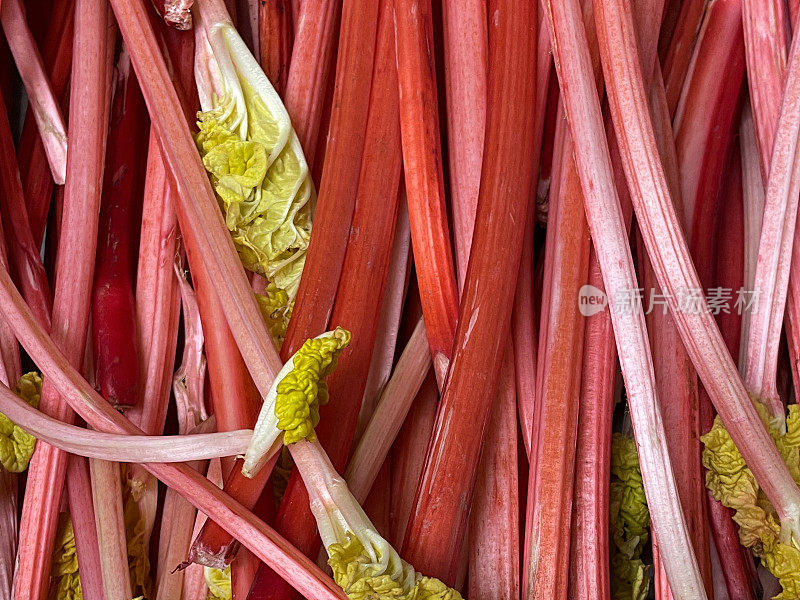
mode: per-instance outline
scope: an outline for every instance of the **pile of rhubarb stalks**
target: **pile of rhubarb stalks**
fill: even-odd
[[[417,571],[453,588],[432,598],[481,600],[750,599],[776,597],[800,600],[799,452],[790,412],[800,386],[800,46],[793,34],[799,0],[153,0],[0,0],[0,414],[0,600],[132,600],[412,598],[337,586],[319,538],[317,491],[310,496],[290,444],[267,457],[259,472],[242,474],[242,457],[281,367],[310,339],[341,326],[352,336],[330,376],[315,436],[377,532]],[[221,83],[200,47],[232,22],[289,115],[307,169],[313,218],[298,286],[289,294],[288,325],[277,337],[257,295],[270,292],[271,275],[249,271],[216,176],[199,151],[198,118]],[[748,484],[763,511],[748,521],[707,482],[704,442],[714,423],[731,438],[733,485]],[[786,553],[746,535],[762,517]],[[32,456],[18,459],[24,431],[37,439]],[[41,374],[41,389],[30,399],[31,370]],[[247,103],[253,90],[236,62]]]

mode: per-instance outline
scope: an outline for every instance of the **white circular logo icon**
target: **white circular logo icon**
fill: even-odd
[[[608,302],[607,297],[604,291],[592,285],[586,284],[580,288],[578,296],[578,307],[581,314],[586,317],[589,317],[605,310]]]

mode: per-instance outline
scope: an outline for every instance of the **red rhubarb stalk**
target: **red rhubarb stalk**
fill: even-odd
[[[258,51],[262,68],[278,94],[283,97],[285,91],[292,51],[292,29],[290,0],[276,0],[269,2],[258,2]]]
[[[481,459],[470,516],[469,531],[469,572],[468,594],[470,599],[481,600],[519,599],[520,575],[520,563],[519,558],[520,536],[517,458],[517,423],[514,366],[513,356],[505,356],[502,367],[495,411],[491,416],[486,435],[484,454]]]
[[[438,398],[438,389],[433,371],[429,369],[421,387],[414,399],[408,415],[401,429],[396,442],[392,447],[392,484],[390,517],[391,541],[394,548],[402,546],[415,498],[416,487],[424,466],[426,452],[435,421]],[[425,339],[424,351],[429,355],[429,350]]]
[[[785,99],[780,108],[780,115],[775,132],[774,146],[769,164],[769,177],[766,184],[765,203],[754,288],[757,294],[758,310],[751,315],[748,344],[745,379],[750,393],[765,403],[774,415],[784,415],[784,407],[777,390],[776,380],[779,344],[785,309],[800,186],[800,160],[797,156],[799,142],[798,133],[800,126],[800,46],[795,35],[790,55],[785,87]],[[758,114],[754,103],[754,114],[758,128]]]
[[[138,245],[137,226],[141,208],[137,206],[143,194],[148,134],[146,109],[134,75],[131,71],[130,58],[123,45],[117,61],[114,99],[112,104],[102,202],[100,212],[99,230],[92,303],[93,350],[95,354],[96,382],[102,395],[117,408],[125,409],[139,403],[139,361],[137,347],[136,314],[133,277],[134,255]]]
[[[525,553],[537,556],[541,566],[526,583],[526,596],[561,598],[561,589],[566,593],[567,584],[574,456],[576,440],[581,357],[584,321],[579,311],[580,288],[586,283],[589,254],[589,233],[584,214],[580,184],[572,155],[571,138],[567,132],[561,147],[554,151],[563,153],[559,184],[551,188],[545,256],[537,374],[536,412],[534,418],[537,451],[529,474]],[[566,122],[562,119],[559,126],[566,128]]]
[[[417,396],[431,365],[430,353],[427,348],[424,323],[421,318],[398,361],[393,374],[382,394],[374,413],[352,454],[345,472],[345,478],[351,491],[359,502],[365,499],[397,435],[405,420],[412,403]]]
[[[76,366],[83,359],[90,305],[87,291],[91,285],[97,236],[97,215],[99,211],[109,108],[108,61],[113,55],[107,48],[107,10],[84,0],[77,0],[75,17],[75,58],[70,88],[82,101],[70,103],[70,146],[75,150],[69,153],[65,194],[56,270],[57,276],[53,302],[52,329],[55,343],[64,350],[70,363]],[[15,583],[15,599],[44,597],[49,581],[53,545],[64,482],[67,454],[46,444],[38,444],[31,464],[21,521],[19,565]],[[52,383],[45,378],[40,407],[42,411],[61,420],[70,421],[74,418],[71,410]]]
[[[341,2],[337,0],[322,0],[314,2],[292,2],[292,8],[298,7],[299,14],[294,22],[295,28],[291,60],[284,99],[286,108],[292,119],[293,126],[304,151],[305,157],[310,169],[314,169],[318,138],[323,137],[327,134],[327,127],[322,128],[323,106],[327,90],[332,82],[330,75],[335,63],[335,47],[341,9]]]
[[[482,438],[489,417],[491,400],[496,392],[502,356],[507,344],[515,281],[520,259],[525,220],[518,217],[525,212],[532,175],[532,167],[535,76],[536,12],[533,3],[509,1],[498,1],[490,27],[490,38],[497,41],[490,49],[487,124],[481,182],[472,250],[453,347],[454,353],[429,450],[403,546],[403,556],[417,568],[448,583],[455,581],[458,556],[466,529],[467,512],[464,500],[472,495]]]
[[[612,421],[614,412],[617,365],[616,347],[610,312],[603,310],[587,317],[584,334],[584,348],[579,405],[579,422],[575,474],[569,585],[577,598],[589,598],[610,599],[609,562],[609,493]],[[612,162],[626,230],[630,228],[632,210],[609,115],[606,120]],[[596,249],[593,244],[590,256],[588,284],[606,293]]]
[[[343,5],[330,134],[314,220],[314,234],[311,238],[304,268],[282,352],[284,358],[292,355],[305,341],[325,330],[332,308],[343,265],[353,213],[366,131],[368,103],[363,100],[369,95],[372,80],[378,17],[378,1],[346,0]]]
[[[648,304],[649,312],[647,319],[658,389],[667,436],[667,445],[672,459],[684,514],[692,539],[692,543],[705,584],[707,594],[711,596],[713,592],[706,505],[704,500],[705,478],[700,459],[702,452],[699,436],[704,432],[700,425],[699,404],[708,399],[699,393],[697,377],[671,315],[667,311],[662,299],[660,309],[656,303]],[[649,100],[659,152],[677,212],[681,212],[680,179],[677,156],[663,81],[658,62],[650,90]],[[661,292],[645,249],[637,235],[643,285],[652,300]],[[656,594],[658,598],[668,599],[672,597],[658,549],[658,536],[653,535]]]
[[[680,12],[676,26],[665,55],[662,60],[662,65],[664,84],[670,115],[674,114],[679,101],[690,66],[699,30],[708,6],[704,0],[689,0],[682,3]]]
[[[750,103],[746,99],[739,127],[739,134],[742,169],[742,177],[744,212],[744,290],[754,290],[758,252],[764,209],[764,198],[765,194],[760,167],[760,159],[758,151],[753,115]],[[739,341],[738,363],[740,372],[744,374],[747,355],[747,344],[749,333],[751,311],[743,311],[741,334]],[[792,310],[795,300],[790,296],[787,300],[787,311]],[[799,329],[793,328],[787,335]],[[794,341],[793,335],[787,339]],[[790,286],[793,279],[790,273]],[[794,254],[796,244],[792,246]],[[786,323],[793,323],[790,318]]]
[[[6,597],[11,598],[18,543],[18,476],[2,469],[0,474],[0,592]],[[18,381],[21,373],[19,346],[13,333],[4,319],[0,319],[0,382],[7,387],[13,387],[14,382]],[[5,249],[5,243],[0,227],[0,264],[8,268]]]
[[[726,290],[750,289],[744,285],[744,259],[746,246],[744,242],[744,213],[742,167],[739,150],[734,146],[729,158],[719,196],[720,208],[716,225],[717,233],[716,260],[713,285]],[[710,491],[706,490],[709,521],[709,527],[717,550],[725,559],[721,566],[725,587],[730,598],[755,599],[755,595],[746,561],[752,561],[748,553],[744,552],[739,540],[738,527],[732,519],[733,511],[714,499]],[[739,310],[718,311],[716,319],[731,356],[738,356],[741,336],[743,316]],[[706,397],[706,402],[701,404],[701,431],[706,434],[712,427],[714,414]],[[760,177],[757,159],[754,164],[756,176]]]
[[[430,0],[395,0],[394,4],[397,41],[397,59],[400,96],[400,118],[403,141],[403,161],[416,271],[434,367],[440,387],[443,387],[451,353],[458,312],[458,295],[447,220],[447,209],[445,204],[434,59],[432,13]]]
[[[738,0],[711,3],[706,13],[675,117],[675,145],[680,168],[683,221],[687,234],[687,239],[693,257],[709,256],[713,251],[713,221],[715,213],[710,207],[714,206],[723,174],[729,141],[735,130],[739,107],[744,73],[744,49],[741,28],[741,6]],[[706,261],[703,267],[698,266],[701,284],[708,281],[710,264]]]
[[[392,6],[391,0],[381,2],[372,91],[365,140],[365,148],[358,185],[352,229],[330,322],[332,326],[340,326],[352,332],[352,341],[340,358],[343,365],[327,378],[331,404],[322,410],[322,417],[316,432],[335,466],[340,472],[344,470],[353,440],[380,314],[381,302],[387,279],[398,206],[401,169],[400,131],[398,117],[398,94],[396,85],[397,69],[394,56]],[[316,523],[308,503],[306,490],[299,473],[295,471],[292,475],[277,516],[276,528],[309,557],[315,557],[319,547]],[[270,579],[269,574],[263,572],[257,577],[251,597],[282,597],[284,584]],[[329,413],[329,409],[335,411],[335,419]]]
[[[84,458],[69,454],[66,472],[66,487],[69,511],[73,522],[73,529],[75,537],[77,555],[81,565],[81,582],[82,590],[86,597],[106,598],[103,578],[100,569],[95,566],[100,566],[102,560],[97,530],[95,526],[95,513],[88,461]],[[84,526],[78,524],[83,522]]]
[[[786,24],[788,19],[785,2],[774,0],[741,0],[745,52],[748,74],[748,84],[754,117],[756,136],[761,162],[762,179],[766,182],[770,173],[770,167],[785,81],[789,43]]]
[[[358,425],[356,429],[356,439],[360,440],[367,424],[371,419],[389,381],[394,367],[399,331],[410,277],[411,255],[410,227],[404,190],[401,186],[401,193],[388,276],[384,294],[374,347],[360,412]],[[351,490],[353,486],[348,483]]]
[[[135,298],[137,319],[136,328],[140,353],[141,403],[130,411],[130,419],[149,434],[155,435],[163,432],[169,398],[169,393],[177,339],[180,310],[179,292],[173,269],[175,257],[178,252],[178,231],[174,186],[168,181],[165,166],[155,132],[151,130],[148,151],[148,162],[145,181]]]
[[[512,331],[515,363],[516,393],[521,433],[527,457],[531,457],[534,434],[533,420],[535,409],[535,395],[537,355],[537,321],[535,313],[534,277],[534,235],[536,212],[536,185],[532,185],[531,196],[523,242],[522,254],[516,288],[514,308],[512,315]],[[538,33],[536,67],[536,93],[533,168],[541,168],[540,161],[542,150],[552,62],[550,51],[549,28],[540,26]],[[556,91],[558,87],[555,81],[552,85]]]

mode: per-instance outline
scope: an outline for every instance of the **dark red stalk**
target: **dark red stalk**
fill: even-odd
[[[414,260],[433,363],[439,385],[443,387],[451,353],[458,312],[458,292],[448,226],[445,200],[434,57],[431,0],[395,0],[394,6],[397,41],[397,59],[400,96],[400,118],[403,141],[403,157]]]
[[[283,96],[286,88],[292,49],[292,40],[293,28],[291,20],[291,13],[290,0],[273,0],[266,2],[259,2],[259,37],[260,65],[279,95]]]
[[[98,240],[92,303],[93,348],[96,373],[96,382],[102,395],[120,410],[139,403],[139,366],[133,272],[138,241],[138,227],[140,220],[149,131],[146,108],[126,51],[124,47],[120,52],[117,65],[114,98],[111,111],[103,192],[98,229]]]
[[[318,335],[325,330],[331,313],[344,261],[358,186],[368,113],[368,103],[364,101],[371,87],[379,4],[377,0],[345,0],[343,7],[331,124],[330,145],[326,154],[314,221],[314,234],[311,238],[304,269],[281,354],[284,359],[293,354],[307,339]]]
[[[337,471],[344,472],[354,435],[368,373],[390,261],[398,205],[401,161],[397,87],[392,85],[397,78],[394,54],[392,8],[391,0],[381,0],[377,47],[364,154],[359,181],[351,234],[329,327],[340,326],[352,332],[351,344],[340,357],[340,367],[327,379],[331,402],[322,412],[317,434]],[[296,470],[291,477],[276,520],[276,529],[309,557],[316,557],[319,545],[315,520],[309,507],[307,494],[299,474]],[[251,598],[286,598],[290,589],[272,573],[264,569],[256,579]]]
[[[17,153],[22,168],[21,173],[33,239],[37,247],[41,244],[54,186],[44,149],[33,114],[29,111],[25,119]],[[56,98],[65,98],[70,73],[72,58],[74,14],[75,0],[59,0],[52,4],[52,14],[42,50],[42,57]]]
[[[302,147],[310,170],[316,172],[315,167],[323,165],[324,153],[319,153],[317,147],[327,135],[331,115],[330,108],[334,80],[330,75],[334,66],[341,5],[340,0],[319,0],[314,2],[293,2],[292,7],[300,6],[299,13],[294,21],[295,31],[285,96],[285,104]],[[326,123],[326,105],[328,109]],[[321,180],[315,177],[317,183]]]
[[[662,66],[665,90],[670,114],[674,115],[684,85],[684,81],[690,68],[690,62],[700,26],[708,4],[703,0],[689,0],[683,2],[676,26],[666,53],[662,59]]]
[[[697,265],[697,258],[712,253],[713,236],[703,233],[713,231],[714,206],[724,169],[728,145],[738,123],[744,68],[744,44],[741,27],[741,4],[737,1],[711,3],[705,16],[700,36],[696,44],[692,62],[675,116],[674,134],[681,179],[682,214],[691,253],[695,260],[701,283],[708,282],[710,264]]]
[[[3,223],[8,255],[15,281],[40,323],[49,328],[52,305],[50,286],[39,252],[31,233],[26,204],[20,177],[8,115],[5,104],[0,97],[0,189],[3,193],[0,197],[0,207],[4,216]]]
[[[468,500],[472,494],[482,438],[495,392],[503,353],[507,344],[515,282],[520,260],[525,223],[519,216],[525,213],[532,176],[532,168],[535,80],[536,8],[532,3],[501,0],[496,3],[490,25],[489,92],[484,156],[474,239],[453,348],[455,349],[433,436],[403,546],[403,556],[419,570],[450,583],[454,581],[466,525]]]

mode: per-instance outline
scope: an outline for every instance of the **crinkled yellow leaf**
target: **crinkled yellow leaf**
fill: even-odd
[[[648,529],[650,521],[641,475],[635,441],[629,437],[616,433],[612,437],[611,461],[610,508],[610,520],[612,541],[610,563],[612,596],[616,600],[643,600],[647,595],[649,584],[647,568],[639,558],[649,537]]]
[[[0,465],[8,471],[15,473],[23,472],[27,468],[35,449],[36,439],[15,424],[0,412]],[[42,380],[38,373],[30,372],[21,377],[14,391],[21,398],[34,408],[38,408],[41,392]]]
[[[83,600],[75,543],[74,533],[71,520],[67,513],[60,514],[55,543],[51,571],[51,582],[47,600]]]
[[[208,567],[204,567],[204,577],[209,590],[207,600],[232,600],[231,580],[230,567],[226,567],[224,570]]]
[[[780,543],[780,519],[764,495],[720,419],[716,417],[712,429],[700,439],[704,442],[703,463],[706,468],[706,485],[718,501],[735,511],[733,519],[739,527],[740,542],[754,553],[779,581],[783,590],[776,598],[780,600],[800,600],[800,548]],[[787,420],[772,417],[763,405],[756,401],[756,408],[795,480],[800,482],[800,406],[789,405]]]
[[[355,535],[348,535],[346,542],[331,544],[328,549],[329,558],[328,563],[331,567],[335,581],[344,591],[350,600],[375,600],[379,599],[418,600],[462,600],[459,592],[447,586],[439,580],[416,573],[411,565],[401,560],[393,551],[394,561],[378,554],[376,562],[369,554],[360,540]]]
[[[233,28],[223,27],[211,34],[209,41],[219,70],[214,93],[201,88],[204,110],[198,113],[197,145],[223,210],[226,223],[243,264],[248,269],[266,277],[273,286],[284,293],[270,297],[270,315],[282,308],[280,317],[271,319],[270,330],[279,345],[282,341],[292,302],[296,294],[309,241],[316,198],[308,167],[285,108],[269,82]]]
[[[306,341],[299,351],[293,356],[293,367],[278,385],[275,406],[275,414],[278,420],[278,428],[284,431],[284,443],[291,444],[303,439],[316,440],[314,428],[319,423],[319,407],[328,401],[327,387],[323,379],[335,369],[337,357],[350,342],[350,333],[338,326],[331,336],[314,338]]]

